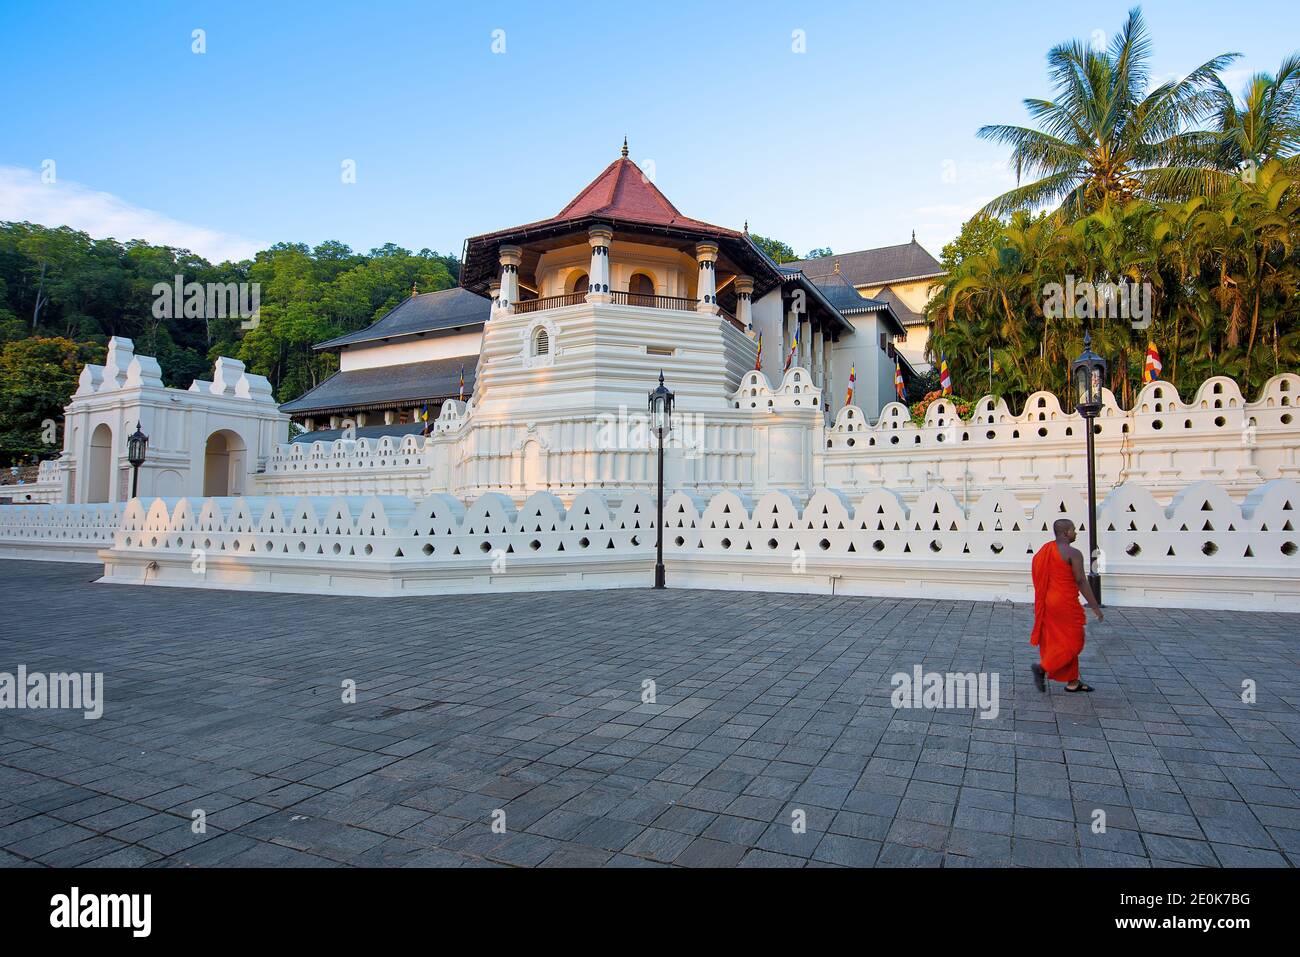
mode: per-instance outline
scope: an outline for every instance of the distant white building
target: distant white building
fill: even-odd
[[[931,365],[926,355],[930,326],[924,314],[926,306],[946,274],[941,264],[917,242],[913,232],[911,241],[905,244],[857,251],[798,261],[787,265],[797,267],[819,285],[832,281],[833,277],[852,286],[862,297],[888,304],[905,329],[905,334],[897,344],[897,350],[917,372],[927,371]]]

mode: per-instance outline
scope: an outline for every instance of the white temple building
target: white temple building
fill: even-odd
[[[87,366],[65,414],[63,457],[44,463],[21,504],[0,505],[0,555],[103,563],[104,581],[368,595],[645,586],[656,539],[659,447],[647,424],[646,399],[662,374],[678,402],[663,449],[666,504],[662,530],[670,583],[706,587],[1026,601],[1028,558],[1063,516],[1087,532],[1084,438],[1091,428],[1097,449],[1098,551],[1107,602],[1168,606],[1300,610],[1300,375],[1281,372],[1252,397],[1221,375],[1184,397],[1168,382],[1147,383],[1127,410],[1106,390],[1096,420],[1084,420],[1050,392],[1034,393],[1019,411],[988,395],[963,419],[947,399],[932,402],[919,425],[893,393],[898,341],[909,329],[888,297],[862,295],[892,270],[899,288],[933,283],[933,260],[918,247],[891,253],[889,270],[859,254],[796,266],[777,266],[747,235],[683,216],[623,153],[555,217],[469,238],[458,288],[413,296],[365,329],[318,345],[340,355],[339,372],[302,397],[277,408],[268,383],[232,359],[217,359],[212,378],[184,390],[163,388],[155,361],[115,338],[104,366]],[[137,422],[151,440],[134,499],[125,439]],[[290,442],[290,416],[310,430]]]
[[[317,345],[340,356],[340,371],[307,394],[281,407],[307,428],[306,441],[335,438],[350,424],[354,436],[419,434],[423,408],[435,418],[444,400],[474,395],[490,317],[515,330],[506,317],[531,316],[523,325],[555,347],[529,368],[549,367],[558,351],[571,346],[579,315],[601,320],[599,360],[616,344],[603,332],[618,333],[619,367],[629,389],[647,391],[660,370],[703,408],[725,402],[745,372],[759,367],[758,344],[762,341],[761,370],[771,386],[779,385],[787,366],[802,366],[822,393],[820,408],[828,422],[847,400],[850,372],[855,376],[853,402],[874,417],[895,396],[895,360],[912,376],[912,363],[894,347],[908,336],[895,303],[865,296],[837,272],[813,281],[796,265],[778,266],[743,232],[716,226],[682,215],[629,158],[624,153],[551,219],[477,236],[467,240],[460,288],[412,296],[367,328]],[[902,264],[892,254],[877,263]]]

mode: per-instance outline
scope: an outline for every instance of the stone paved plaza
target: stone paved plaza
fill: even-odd
[[[866,599],[707,591],[608,591],[435,598],[363,599],[93,585],[98,567],[0,561],[0,671],[103,671],[106,701],[100,721],[67,711],[0,710],[0,864],[123,866],[654,866],[1292,866],[1300,861],[1300,616],[1117,608],[1090,631],[1082,669],[1095,694],[1037,693],[1031,678],[1030,607],[994,603]],[[1001,713],[991,721],[970,710],[894,710],[889,678],[920,663],[926,671],[999,673]],[[1257,704],[1240,700],[1245,679],[1257,682]],[[644,681],[656,683],[656,704],[642,704]],[[342,702],[344,681],[356,682],[357,703]],[[206,833],[192,833],[194,810],[206,813]],[[793,811],[806,812],[806,833],[792,831]],[[1090,827],[1097,808],[1107,814],[1104,834]],[[490,827],[498,809],[505,812],[505,834]]]

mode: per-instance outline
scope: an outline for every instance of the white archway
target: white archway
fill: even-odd
[[[242,494],[246,455],[246,447],[241,437],[231,430],[219,430],[209,435],[205,445],[203,495],[220,497]]]
[[[113,438],[111,426],[101,422],[94,430],[90,440],[88,459],[86,464],[87,484],[86,502],[91,503],[109,502],[112,488],[113,458]]]

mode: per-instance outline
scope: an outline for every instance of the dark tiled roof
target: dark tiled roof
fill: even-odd
[[[816,281],[835,272],[835,265],[839,263],[839,272],[853,285],[874,285],[943,275],[943,266],[928,252],[913,240],[905,244],[858,251],[793,262],[784,265],[798,268]]]
[[[290,414],[301,415],[310,412],[348,411],[416,404],[424,400],[458,396],[460,369],[464,368],[466,398],[470,396],[474,387],[477,357],[454,357],[420,362],[338,372],[304,395],[280,406],[280,411]]]
[[[491,301],[459,287],[408,297],[381,318],[364,329],[317,344],[315,350],[328,350],[354,344],[483,324],[490,314]]]
[[[900,320],[890,303],[882,299],[865,297],[846,279],[841,274],[832,274],[808,280],[814,284],[828,302],[843,316],[847,318],[857,314],[874,313],[881,313],[892,323],[897,334],[902,334],[904,330]],[[785,264],[782,268],[788,270],[790,264]]]
[[[409,434],[422,435],[426,424],[422,422],[412,423],[356,427],[350,437],[357,438],[378,439],[388,436],[399,438]],[[331,442],[343,437],[344,429],[324,429],[303,433],[292,439],[292,443],[312,443],[318,441]]]
[[[885,286],[873,298],[881,301],[888,302],[895,313],[904,326],[913,326],[924,325],[927,321],[924,315],[913,310],[906,303],[892,288]]]

